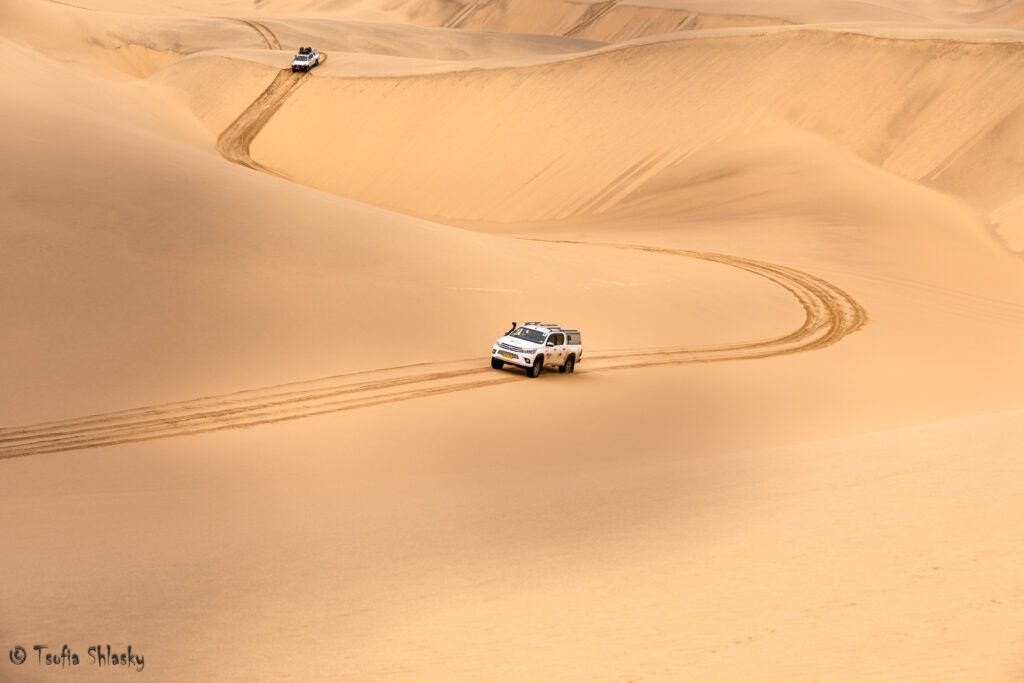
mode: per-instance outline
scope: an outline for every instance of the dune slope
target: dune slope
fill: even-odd
[[[1024,181],[1018,147],[1004,142],[1020,135],[1022,105],[1019,82],[1024,52],[1017,43],[977,43],[958,40],[892,39],[846,32],[815,31],[669,41],[614,49],[542,65],[397,78],[332,78],[319,74],[287,100],[251,143],[254,159],[302,183],[359,200],[422,216],[491,221],[540,220],[605,212],[668,167],[680,164],[697,150],[750,128],[783,123],[816,135],[891,173],[963,197],[986,213],[1017,197]],[[200,77],[202,59],[177,65],[177,87],[202,93],[207,87]]]

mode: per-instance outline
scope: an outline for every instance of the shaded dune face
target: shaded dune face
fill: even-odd
[[[717,11],[713,8],[697,11],[686,8],[667,6],[647,6],[614,0],[587,2],[564,0],[402,0],[395,2],[309,2],[307,10],[328,15],[340,15],[378,19],[398,17],[415,24],[456,29],[555,35],[613,42],[653,35],[706,28],[777,25],[791,23],[785,19],[759,15],[756,9],[733,8]],[[287,11],[287,5],[273,0],[267,0],[262,7],[269,12]]]
[[[666,7],[647,7],[627,4],[617,0],[589,3],[529,1],[525,3],[500,0],[489,2],[449,3],[453,6],[447,12],[437,11],[434,16],[440,20],[441,25],[459,28],[513,31],[583,37],[611,42],[617,42],[646,36],[698,29],[744,26],[764,26],[789,23],[783,20],[768,17],[729,13],[706,13]],[[410,16],[416,17],[418,13],[410,11]]]
[[[617,42],[646,36],[703,29],[845,22],[941,22],[1014,26],[1024,22],[1024,4],[1016,0],[985,2],[959,2],[952,0],[921,2],[882,2],[866,3],[853,0],[824,0],[812,3],[785,0],[769,3],[744,0],[495,0],[309,0],[302,10],[329,16],[349,16],[374,20],[400,20],[428,26],[583,37],[602,41]],[[263,0],[259,6],[263,11],[290,13],[295,5],[282,0]]]

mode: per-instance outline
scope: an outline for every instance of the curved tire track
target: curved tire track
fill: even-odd
[[[478,10],[489,5],[491,0],[480,0],[482,1],[470,2],[465,5],[452,16],[448,21],[443,24],[443,28],[461,28],[470,15],[474,14]]]
[[[271,83],[238,117],[221,132],[216,141],[215,148],[224,158],[234,163],[282,177],[287,177],[282,173],[263,165],[251,158],[250,147],[254,139],[281,108],[292,94],[312,76],[311,72],[294,72],[289,68],[280,71]],[[327,54],[321,52],[318,61],[319,66],[327,61]]]
[[[526,379],[523,374],[493,371],[489,366],[479,367],[483,359],[466,359],[381,369],[309,380],[184,401],[4,429],[0,429],[0,459],[107,446],[248,427],[481,388]],[[716,253],[633,245],[546,240],[535,240],[584,247],[629,249],[664,255],[702,259],[738,268],[765,278],[790,292],[806,312],[803,324],[793,332],[771,339],[733,344],[587,353],[585,371],[606,371],[656,366],[772,357],[828,347],[861,328],[868,321],[864,309],[848,294],[823,279],[796,269],[760,261]]]
[[[215,145],[218,152],[228,160],[255,170],[259,170],[278,175],[282,175],[252,159],[250,152],[250,147],[253,140],[285,103],[290,95],[309,79],[311,72],[293,72],[290,68],[281,70],[267,88],[219,135]]]
[[[281,44],[272,30],[262,23],[252,20],[237,18],[235,20],[247,26],[256,32],[269,50],[279,50],[283,49]]]
[[[866,312],[852,296],[824,279],[796,269],[762,261],[718,253],[637,245],[559,240],[532,240],[542,242],[615,248],[694,258],[718,263],[748,271],[781,286],[796,298],[805,312],[805,319],[800,328],[786,335],[766,341],[709,346],[685,347],[591,354],[586,355],[587,360],[610,360],[609,369],[620,369],[679,363],[763,358],[823,348],[860,329],[868,320]]]
[[[620,4],[621,0],[607,0],[603,2],[597,2],[589,6],[573,27],[567,30],[563,35],[567,37],[576,36],[589,28],[612,11]]]

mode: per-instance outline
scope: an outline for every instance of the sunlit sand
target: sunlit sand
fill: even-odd
[[[147,680],[546,680],[908,680],[1011,681],[1024,677],[1024,497],[1024,3],[973,1],[469,0],[10,0],[0,5],[0,313],[0,606],[0,680],[106,679],[120,673],[87,654],[94,645],[144,654]],[[573,375],[490,369],[487,353],[512,320],[549,320],[582,330],[585,355]],[[309,73],[290,71],[292,56],[307,44],[323,55]]]

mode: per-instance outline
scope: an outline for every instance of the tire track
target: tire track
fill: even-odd
[[[279,50],[283,49],[281,44],[272,30],[262,23],[252,20],[237,18],[235,20],[247,26],[256,32],[269,50]]]
[[[853,297],[824,279],[796,269],[766,262],[718,253],[637,245],[559,240],[533,240],[552,243],[624,249],[700,259],[742,269],[764,278],[789,291],[800,304],[805,314],[804,323],[791,333],[766,341],[707,346],[599,353],[586,355],[587,360],[608,360],[611,364],[600,369],[621,369],[670,364],[765,358],[828,347],[864,326],[868,320],[867,313]]]
[[[0,459],[101,447],[255,426],[423,398],[525,380],[524,374],[493,371],[478,358],[386,368],[314,379],[176,402],[4,429],[0,429]],[[803,324],[791,333],[765,340],[731,344],[597,352],[585,354],[587,373],[666,365],[764,358],[824,348],[861,328],[868,321],[864,309],[848,294],[825,280],[793,268],[724,254],[636,245],[551,240],[533,240],[587,248],[611,248],[641,251],[657,255],[695,258],[749,271],[788,290],[806,312]]]
[[[622,0],[607,0],[604,2],[597,2],[589,6],[574,26],[567,30],[563,35],[569,37],[578,35],[590,27],[610,13]]]
[[[471,2],[465,5],[442,26],[445,28],[460,28],[470,16],[478,10],[490,4],[491,0],[479,0],[481,1]]]
[[[292,94],[312,76],[311,71],[295,72],[288,68],[280,71],[271,83],[239,116],[220,133],[215,144],[216,150],[228,161],[256,170],[287,178],[285,174],[261,164],[252,158],[250,151],[251,143],[273,117],[283,106]],[[321,65],[327,61],[327,53],[320,52],[317,65]]]
[[[282,174],[259,163],[251,158],[250,147],[253,140],[285,103],[290,95],[309,79],[311,72],[293,72],[290,68],[281,70],[267,88],[218,136],[215,147],[217,151],[229,161],[254,169],[278,175]]]

